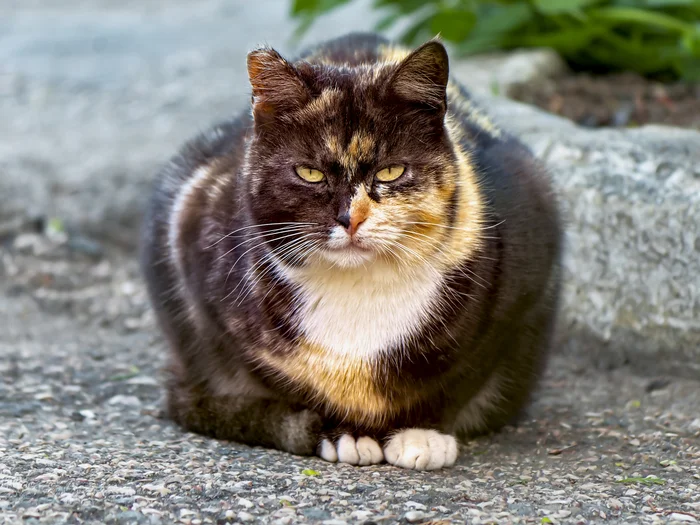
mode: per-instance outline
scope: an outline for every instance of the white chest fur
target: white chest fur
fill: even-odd
[[[409,340],[430,317],[430,312],[438,297],[442,279],[439,273],[432,268],[415,269],[410,272],[395,267],[391,268],[373,264],[368,268],[345,270],[332,269],[317,273],[293,275],[292,279],[301,287],[300,301],[297,314],[302,329],[308,341],[334,353],[369,358]]]

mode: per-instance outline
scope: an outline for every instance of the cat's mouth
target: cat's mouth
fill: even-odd
[[[330,245],[325,248],[329,250],[335,252],[343,252],[352,253],[356,252],[361,253],[368,253],[373,251],[372,249],[366,246],[361,245],[356,242],[351,241],[346,244],[342,246],[334,245]]]
[[[361,244],[355,239],[352,240],[348,239],[345,243],[331,242],[327,243],[321,251],[323,258],[335,265],[346,268],[350,268],[366,264],[374,260],[376,253],[371,247]]]

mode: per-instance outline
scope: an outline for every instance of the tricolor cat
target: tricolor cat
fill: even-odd
[[[321,44],[292,62],[268,47],[252,51],[246,59],[252,92],[252,107],[188,142],[159,174],[144,228],[142,265],[153,305],[171,350],[167,406],[170,417],[188,430],[224,439],[359,465],[385,462],[410,469],[436,469],[453,465],[458,455],[457,438],[497,429],[516,419],[526,405],[548,354],[559,295],[561,230],[557,203],[545,171],[521,143],[494,124],[472,103],[467,92],[449,76],[448,56],[442,44],[434,40],[410,51],[372,34],[352,34]]]

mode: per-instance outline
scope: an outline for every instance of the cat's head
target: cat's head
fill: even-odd
[[[378,62],[349,66],[327,63],[322,60],[289,62],[272,49],[258,49],[248,54],[248,71],[251,84],[255,132],[248,146],[247,161],[251,214],[266,236],[265,243],[285,263],[298,266],[322,264],[348,268],[370,264],[379,259],[417,264],[439,252],[448,227],[455,222],[458,194],[458,159],[446,128],[448,57],[442,43],[432,41],[396,59],[396,53]]]

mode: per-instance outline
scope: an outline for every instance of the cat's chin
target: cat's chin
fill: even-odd
[[[349,245],[342,248],[321,250],[319,254],[324,260],[331,263],[336,267],[345,268],[353,268],[360,267],[372,262],[376,259],[376,255],[373,250],[362,248],[353,245]]]

